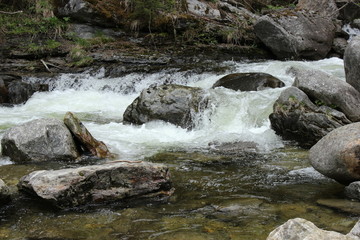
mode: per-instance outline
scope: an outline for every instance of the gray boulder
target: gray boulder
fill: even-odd
[[[262,90],[268,88],[277,88],[286,86],[282,81],[275,77],[269,74],[265,73],[233,73],[235,74],[230,74],[223,77],[216,82],[212,87],[213,88],[219,87],[223,87],[231,89],[236,91],[240,90],[241,91],[255,91]]]
[[[335,38],[333,42],[332,50],[341,57],[343,57],[345,52],[345,50],[348,44],[347,40],[344,38],[343,38],[337,37],[339,38]]]
[[[359,201],[360,199],[360,181],[350,183],[348,186],[345,187],[345,193],[346,197],[350,198],[351,199],[355,199]]]
[[[301,147],[309,148],[315,144],[319,140],[331,131],[344,125],[351,123],[344,114],[336,110],[326,106],[316,106],[303,91],[295,87],[290,87],[283,91],[275,103],[273,108],[273,112],[269,117],[272,129],[274,129],[276,133],[285,139],[297,141]]]
[[[305,69],[291,67],[288,72],[292,73],[295,77],[294,85],[306,93],[312,101],[316,102],[319,104],[324,104],[340,110],[342,112],[353,122],[360,120],[360,93],[353,87],[349,84],[344,81],[319,70]]]
[[[0,181],[0,204],[3,204],[9,201],[10,199],[10,192],[8,187],[1,178]]]
[[[20,191],[36,196],[62,209],[74,207],[87,204],[100,203],[125,200],[129,198],[152,197],[171,194],[172,190],[171,186],[169,169],[164,165],[139,161],[116,161],[103,164],[83,167],[72,169],[66,169],[46,171],[46,170],[33,172],[21,178],[18,187]]]
[[[172,85],[165,85],[150,87],[142,91],[139,97],[134,100],[126,109],[123,116],[124,123],[142,124],[154,120],[162,120],[174,124],[183,128],[191,128],[195,126],[195,115],[202,112],[207,107],[208,99],[204,90],[197,88],[170,84]]]
[[[10,157],[13,162],[22,162],[35,161],[35,162],[56,160],[71,161],[75,160],[79,155],[70,132],[62,121],[55,119],[38,119],[10,128],[5,132],[1,141],[2,155]]]
[[[56,16],[61,17],[69,17],[73,20],[84,23],[88,23],[97,25],[107,27],[115,26],[113,22],[110,17],[107,17],[96,9],[96,7],[88,1],[82,0],[54,0],[56,8],[54,12]],[[96,5],[96,1],[91,1],[95,3]]]
[[[358,37],[353,37],[349,44],[348,45],[345,50],[344,57],[344,65],[346,77],[346,82],[347,82],[351,85],[358,91],[360,91],[360,36],[356,36]]]
[[[310,150],[309,158],[312,166],[318,171],[324,175],[337,181],[343,184],[348,184],[352,182],[360,180],[360,164],[359,160],[360,138],[360,123],[354,123],[338,128],[332,131],[315,144]]]
[[[291,219],[271,232],[267,238],[267,240],[305,240],[303,239],[310,240],[326,240],[330,239],[335,240],[358,240],[360,236],[356,235],[359,227],[359,222],[355,225],[353,229],[346,235],[336,232],[332,231],[328,231],[320,229],[311,222],[301,218],[294,218],[296,219]]]
[[[295,11],[285,10],[282,12],[277,12],[272,15],[260,17],[254,27],[255,32],[258,38],[280,59],[309,59],[313,60],[325,58],[331,49],[335,33],[335,26],[330,18],[324,17],[320,17],[315,14],[311,15]]]

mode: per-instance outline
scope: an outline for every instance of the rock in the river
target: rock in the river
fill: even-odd
[[[352,39],[348,45],[345,50],[344,57],[344,65],[346,77],[346,82],[347,82],[360,92],[360,36],[357,36],[353,38]]]
[[[142,124],[154,120],[162,120],[174,124],[183,128],[192,128],[195,124],[195,115],[202,112],[207,107],[208,101],[205,91],[199,88],[171,84],[169,85],[165,85],[150,87],[142,91],[139,97],[134,100],[127,108],[124,113],[123,118],[125,123]]]
[[[219,87],[223,87],[231,89],[236,91],[240,90],[241,91],[255,91],[262,90],[268,88],[278,88],[286,86],[282,81],[275,77],[269,74],[265,73],[233,73],[235,74],[230,74],[223,77],[216,82],[212,87],[213,88]]]
[[[346,187],[345,188],[345,193],[346,197],[350,198],[351,199],[355,199],[359,201],[360,199],[360,181],[355,181],[357,182],[353,182]]]
[[[69,112],[67,112],[64,118],[64,122],[79,144],[84,152],[91,152],[91,154],[100,158],[110,158],[114,156],[110,153],[110,152],[105,144],[101,141],[96,140],[82,123],[73,113]]]
[[[359,238],[356,234],[359,222],[356,224],[349,234],[345,235],[332,231],[328,231],[320,229],[315,225],[311,222],[301,218],[294,218],[296,219],[291,219],[271,232],[268,237],[267,240],[310,240],[358,240]]]
[[[10,157],[13,162],[24,162],[33,161],[37,162],[42,161],[50,161],[55,160],[72,161],[76,159],[79,155],[70,132],[62,121],[55,119],[37,119],[11,128],[6,131],[1,139],[2,155]]]
[[[348,184],[352,182],[360,180],[360,123],[354,123],[338,128],[329,133],[311,148],[309,157],[312,166],[318,171],[324,175],[337,181],[344,184]]]
[[[288,72],[292,73],[295,77],[295,80],[293,85],[304,91],[313,102],[316,102],[320,105],[324,104],[333,108],[339,109],[342,112],[353,122],[360,121],[360,93],[353,87],[349,84],[333,76],[321,71],[312,69],[306,69],[291,67]]]
[[[48,91],[48,84],[40,84],[34,83],[34,84],[22,82],[21,77],[12,75],[0,74],[0,104],[20,104],[26,102],[35,92],[42,91]]]
[[[335,26],[330,18],[324,17],[320,17],[314,13],[313,15],[295,11],[286,10],[283,12],[278,12],[274,15],[268,16],[263,16],[259,18],[254,27],[255,32],[259,39],[280,59],[310,59],[315,60],[325,58],[331,49],[335,33]]]
[[[10,199],[10,192],[8,187],[1,178],[0,181],[0,204],[2,204],[8,202]]]
[[[124,200],[128,198],[157,196],[171,194],[172,187],[171,186],[169,169],[165,165],[139,161],[116,161],[103,164],[70,169],[66,169],[47,171],[46,170],[33,172],[21,178],[18,186],[21,191],[37,196],[60,208],[68,208],[93,203],[100,203]]]
[[[296,87],[290,87],[283,91],[275,103],[273,109],[273,113],[269,116],[272,127],[278,135],[282,136],[285,139],[298,141],[299,145],[305,148],[309,148],[328,133],[333,130],[344,125],[351,123],[344,114],[336,110],[326,106],[321,106],[319,107],[312,103],[311,101],[305,93]]]

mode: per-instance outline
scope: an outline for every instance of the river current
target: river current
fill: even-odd
[[[95,138],[105,142],[112,152],[117,153],[122,160],[144,160],[168,164],[171,168],[176,191],[168,202],[125,208],[117,206],[101,206],[92,210],[57,211],[27,199],[24,204],[23,197],[18,197],[8,206],[0,209],[0,239],[190,239],[265,239],[270,231],[290,218],[303,217],[326,229],[347,232],[355,221],[354,216],[320,206],[315,202],[321,198],[339,198],[342,194],[342,186],[316,172],[308,163],[307,151],[287,144],[271,130],[268,117],[277,98],[284,89],[292,85],[294,78],[286,72],[290,66],[319,69],[345,80],[343,61],[337,57],[323,60],[307,62],[302,61],[224,62],[219,64],[230,69],[225,73],[219,74],[167,69],[157,73],[135,73],[117,78],[106,78],[104,70],[79,74],[63,74],[55,79],[27,78],[28,82],[48,83],[51,91],[34,94],[27,103],[12,108],[0,107],[0,136],[10,127],[34,119],[48,117],[62,119],[66,112],[71,111],[79,117]],[[127,125],[122,124],[122,115],[128,105],[146,88],[153,84],[171,83],[204,88],[210,97],[211,106],[198,121],[195,128],[189,131],[161,121],[150,122],[141,126]],[[266,72],[285,82],[285,88],[271,89],[255,92],[242,92],[221,88],[211,89],[212,85],[224,75],[237,72]],[[69,167],[58,163],[38,164],[13,164],[8,158],[0,157],[0,178],[14,188],[20,176],[39,169],[52,169]],[[255,142],[259,149],[257,153],[240,157],[215,155],[208,152],[210,143],[243,142]]]

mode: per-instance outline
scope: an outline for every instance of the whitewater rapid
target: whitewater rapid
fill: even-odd
[[[120,158],[132,160],[139,159],[163,151],[190,151],[194,149],[204,149],[212,142],[220,143],[242,141],[252,141],[258,144],[261,151],[269,151],[283,146],[282,139],[271,130],[268,117],[272,110],[272,106],[282,91],[293,84],[293,77],[286,73],[287,69],[292,66],[319,69],[345,80],[343,61],[337,58],[330,58],[325,60],[309,62],[297,61],[269,61],[253,63],[231,62],[225,62],[221,64],[230,67],[231,71],[218,75],[211,73],[180,72],[175,69],[149,74],[136,73],[117,78],[105,78],[104,70],[100,69],[97,73],[63,74],[55,79],[45,79],[29,78],[24,80],[31,82],[49,83],[51,91],[34,94],[27,103],[12,108],[0,107],[0,137],[7,128],[35,119],[50,117],[62,119],[67,110],[75,113],[83,122],[95,138],[104,141],[109,147],[112,152],[119,154]],[[122,115],[126,108],[139,94],[142,90],[153,84],[161,84],[165,82],[203,88],[207,91],[211,99],[211,106],[193,130],[189,131],[161,121],[150,122],[141,126],[126,125],[122,124]],[[278,89],[268,89],[256,92],[242,92],[221,88],[211,89],[212,85],[219,79],[227,74],[237,72],[263,72],[268,73],[282,80],[286,86]],[[11,163],[5,158],[0,158],[0,165]]]

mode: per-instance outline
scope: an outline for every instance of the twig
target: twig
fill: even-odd
[[[51,73],[51,70],[50,70],[45,62],[46,61],[43,61],[42,59],[40,60],[41,62],[50,73]]]
[[[23,13],[23,11],[10,12],[0,11],[1,14],[8,14],[12,15],[20,13]]]

